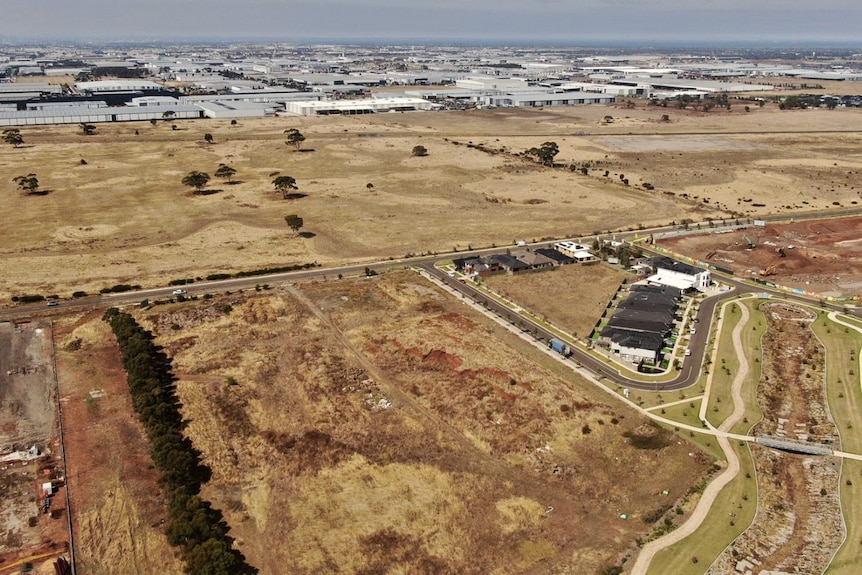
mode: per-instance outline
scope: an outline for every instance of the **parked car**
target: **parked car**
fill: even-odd
[[[187,290],[181,289],[176,289],[171,293],[174,295],[185,295],[187,292]]]
[[[51,307],[58,306],[60,302],[53,300],[47,302],[47,306]]]

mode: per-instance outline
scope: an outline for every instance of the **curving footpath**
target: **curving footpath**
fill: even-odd
[[[658,539],[649,542],[642,549],[630,573],[632,575],[646,575],[653,559],[657,553],[675,544],[696,531],[706,518],[717,496],[724,487],[738,475],[740,468],[739,459],[731,446],[726,434],[716,434],[716,438],[728,462],[727,467],[707,486],[690,518],[676,530]],[[734,404],[734,412],[719,426],[719,431],[727,433],[743,416],[745,408],[741,390],[749,371],[749,365],[743,349],[741,334],[749,319],[749,311],[745,305],[737,305],[743,314],[732,334],[733,345],[740,363],[738,372],[732,383],[732,396]],[[701,418],[709,425],[704,415],[713,372],[711,372],[707,386],[707,393],[702,401]],[[713,354],[719,349],[717,345]]]

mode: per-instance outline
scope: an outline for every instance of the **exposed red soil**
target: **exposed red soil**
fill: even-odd
[[[707,233],[660,240],[657,244],[677,253],[733,270],[734,274],[743,277],[753,276],[785,286],[804,290],[818,295],[837,296],[852,296],[862,294],[862,217],[832,219],[825,221],[810,221],[750,227],[744,230],[721,234]],[[753,250],[745,236],[751,239],[756,246]]]

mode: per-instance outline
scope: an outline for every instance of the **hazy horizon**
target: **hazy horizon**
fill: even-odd
[[[13,43],[60,41],[77,42],[266,42],[441,43],[572,45],[751,45],[756,46],[847,45],[862,44],[857,27],[862,18],[862,5],[854,0],[822,0],[816,4],[791,0],[762,0],[756,4],[740,0],[686,2],[679,0],[653,0],[648,4],[630,0],[607,0],[600,5],[580,0],[539,0],[528,6],[513,0],[475,0],[468,4],[453,0],[438,0],[432,4],[405,0],[321,0],[313,1],[253,0],[140,0],[120,7],[105,0],[43,0],[37,4],[22,0],[7,0],[0,29],[0,42]]]

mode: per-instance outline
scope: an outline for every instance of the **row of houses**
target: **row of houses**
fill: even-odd
[[[571,242],[559,242],[552,248],[540,248],[533,250],[526,249],[511,253],[486,256],[474,256],[454,259],[455,270],[472,276],[484,277],[496,273],[507,273],[512,274],[549,269],[564,265],[597,262],[598,258],[587,250],[585,246]]]
[[[662,359],[662,348],[673,346],[669,339],[677,322],[681,321],[679,307],[684,294],[708,291],[712,285],[711,271],[677,261],[664,256],[657,256],[638,265],[647,275],[643,282],[632,286],[626,299],[618,305],[611,319],[601,331],[597,344],[615,354],[623,361],[639,364],[643,362],[658,364]]]
[[[623,361],[639,364],[645,362],[656,364],[660,362],[662,349],[669,344],[668,340],[676,323],[682,319],[679,313],[682,291],[676,288],[665,286],[642,284],[631,286],[628,297],[618,305],[613,315],[601,332],[596,344],[615,354]]]

